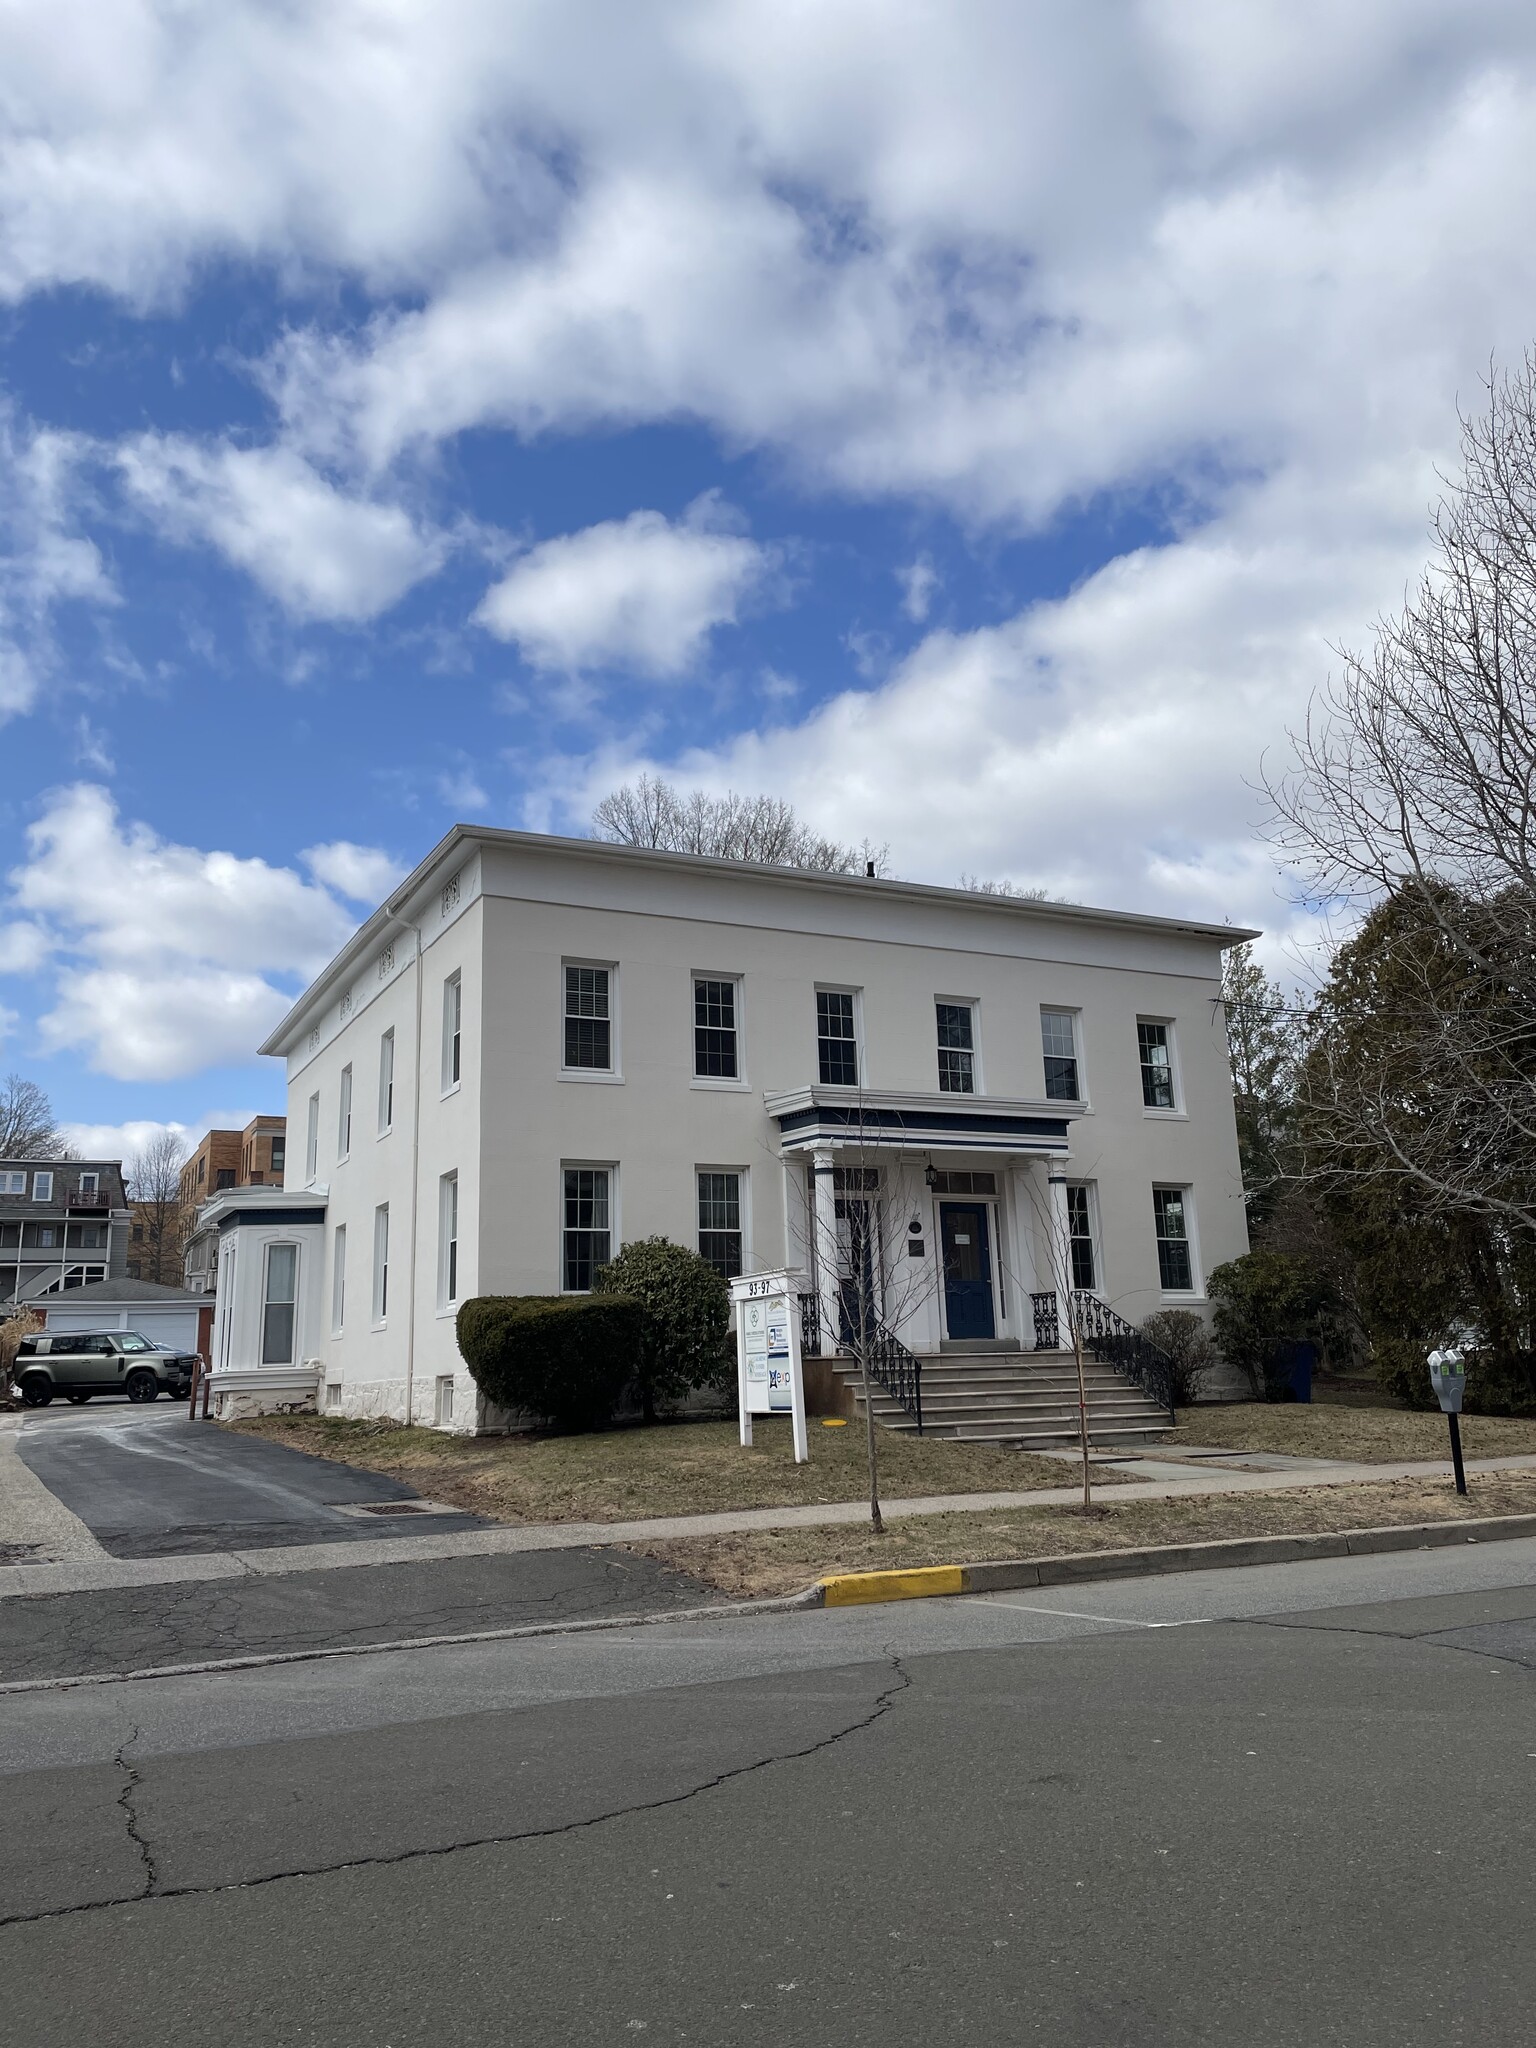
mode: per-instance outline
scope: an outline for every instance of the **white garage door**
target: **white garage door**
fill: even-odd
[[[151,1307],[132,1304],[126,1309],[102,1304],[92,1312],[85,1309],[47,1307],[46,1326],[50,1332],[75,1332],[128,1327],[138,1331],[152,1342],[165,1344],[187,1352],[195,1351],[197,1342],[198,1311],[196,1307]]]

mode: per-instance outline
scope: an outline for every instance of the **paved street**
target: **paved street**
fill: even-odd
[[[1530,1940],[1529,1840],[1536,1815],[1536,1543],[1521,1542],[885,1608],[715,1620],[360,1656],[227,1674],[0,1694],[1,1936],[8,2037],[31,2044],[335,2044],[668,2042],[845,2044],[926,2042],[1527,2044],[1536,1975]]]

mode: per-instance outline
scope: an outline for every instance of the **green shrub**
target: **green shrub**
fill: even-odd
[[[1322,1313],[1333,1303],[1334,1291],[1328,1279],[1308,1262],[1295,1256],[1258,1249],[1217,1267],[1208,1278],[1207,1291],[1217,1305],[1212,1316],[1215,1338],[1227,1360],[1248,1374],[1254,1393],[1272,1401],[1290,1398],[1290,1365],[1283,1348],[1290,1342],[1311,1336]]]
[[[643,1303],[649,1317],[640,1348],[636,1373],[645,1420],[653,1421],[658,1403],[673,1400],[693,1389],[725,1385],[734,1364],[725,1344],[730,1304],[727,1284],[697,1252],[658,1236],[628,1243],[594,1278],[594,1299],[616,1293]]]
[[[597,1429],[610,1418],[621,1392],[633,1376],[648,1335],[649,1315],[641,1302],[612,1292],[581,1296],[480,1297],[464,1302],[457,1315],[458,1346],[479,1389],[496,1405],[544,1417],[569,1430]]]
[[[1167,1309],[1148,1315],[1140,1326],[1142,1334],[1168,1357],[1171,1366],[1170,1383],[1171,1397],[1176,1408],[1187,1406],[1197,1400],[1205,1374],[1215,1362],[1215,1350],[1204,1320],[1190,1309]]]

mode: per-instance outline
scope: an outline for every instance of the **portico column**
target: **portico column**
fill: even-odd
[[[839,1303],[834,1154],[828,1150],[812,1153],[813,1184],[812,1197],[816,1285],[819,1297],[823,1356],[829,1356],[836,1350],[839,1330]]]
[[[1058,1344],[1064,1346],[1070,1342],[1069,1307],[1068,1299],[1072,1286],[1070,1228],[1067,1200],[1067,1165],[1065,1161],[1053,1160],[1048,1169],[1049,1262],[1057,1298]]]

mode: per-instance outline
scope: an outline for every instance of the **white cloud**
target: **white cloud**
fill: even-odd
[[[53,793],[28,833],[28,857],[9,875],[13,902],[44,935],[57,960],[53,1005],[38,1021],[44,1045],[85,1051],[94,1069],[124,1080],[166,1079],[253,1058],[258,1043],[289,1005],[296,981],[308,979],[345,941],[356,921],[326,889],[265,861],[167,843],[143,823],[122,824],[106,790],[83,784]]]
[[[902,587],[902,608],[907,617],[915,623],[926,621],[931,605],[932,597],[941,580],[932,563],[925,555],[896,571],[897,579]]]
[[[23,975],[35,972],[47,960],[51,947],[50,937],[41,925],[26,919],[0,925],[0,973]]]
[[[422,533],[401,506],[344,494],[293,450],[279,446],[241,450],[226,443],[200,444],[181,437],[145,435],[121,444],[115,455],[130,495],[169,538],[184,543],[203,541],[215,547],[293,613],[305,618],[354,623],[384,612],[441,564],[446,550],[441,539]]]
[[[363,846],[347,841],[337,841],[305,849],[299,857],[319,883],[351,901],[366,903],[375,909],[409,870],[406,865],[378,848]]]
[[[128,1162],[167,1133],[175,1138],[185,1159],[211,1128],[243,1130],[259,1111],[246,1108],[231,1110],[213,1110],[188,1124],[174,1120],[132,1119],[117,1124],[65,1121],[59,1126],[65,1141],[80,1157]]]
[[[532,549],[487,593],[476,613],[477,621],[499,637],[516,642],[525,659],[539,668],[568,672],[620,665],[656,677],[678,676],[698,662],[714,627],[735,622],[744,603],[760,589],[778,559],[773,551],[720,526],[717,506],[704,500],[679,524],[649,509],[550,540]]]
[[[484,809],[489,805],[490,799],[473,768],[466,766],[440,774],[436,780],[437,793],[444,804],[459,813],[467,813]]]
[[[31,708],[41,684],[55,671],[57,660],[52,634],[53,612],[64,603],[81,602],[103,607],[117,604],[117,593],[96,545],[78,530],[78,470],[90,444],[73,435],[25,426],[0,400],[0,721]]]

